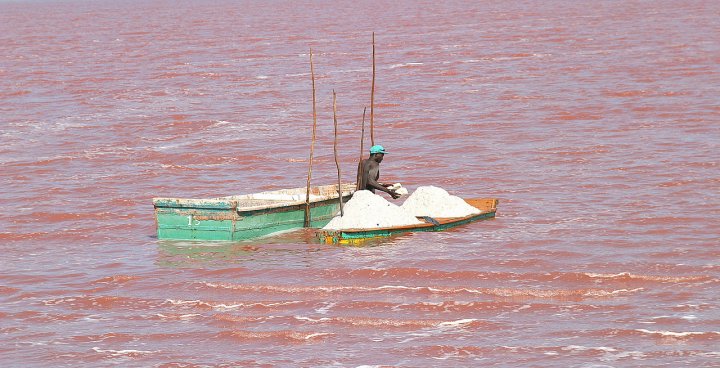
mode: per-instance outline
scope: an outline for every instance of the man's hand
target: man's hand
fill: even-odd
[[[394,200],[395,199],[396,199],[400,197],[402,195],[398,194],[395,190],[389,190],[388,192]]]

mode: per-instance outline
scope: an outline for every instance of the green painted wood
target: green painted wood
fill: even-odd
[[[228,201],[214,203],[193,201],[191,207],[179,206],[180,201],[164,200],[155,202],[155,207],[158,239],[195,240],[244,240],[258,237],[281,231],[304,227],[304,204],[298,204],[289,206],[248,211],[236,211],[235,204]],[[339,204],[337,199],[316,202],[311,204],[311,227],[319,228],[325,226],[339,210]],[[345,201],[351,197],[346,195]]]
[[[161,198],[154,200],[155,207],[170,208],[178,208],[187,209],[191,208],[204,209],[232,209],[236,207],[237,203],[236,201],[220,199],[193,200],[166,198]]]

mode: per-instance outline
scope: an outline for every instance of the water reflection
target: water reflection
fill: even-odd
[[[416,234],[409,233],[386,237],[359,239],[340,244],[329,244],[321,243],[315,234],[315,229],[298,229],[293,231],[275,234],[260,238],[235,242],[215,241],[158,240],[157,245],[158,251],[156,265],[163,267],[180,268],[184,267],[197,268],[219,268],[226,267],[231,264],[242,264],[247,267],[266,267],[271,266],[294,267],[323,267],[322,262],[325,257],[344,258],[355,253],[350,249],[385,247],[405,244],[411,240]]]

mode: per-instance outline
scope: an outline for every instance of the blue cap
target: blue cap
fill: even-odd
[[[379,153],[385,154],[387,153],[382,145],[375,145],[370,148],[370,154],[374,154]]]

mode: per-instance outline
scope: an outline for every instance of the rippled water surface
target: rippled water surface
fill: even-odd
[[[322,2],[166,1],[69,1],[0,1],[0,364],[4,367],[52,366],[93,367],[309,366],[708,367],[720,365],[720,167],[720,94],[720,3],[713,1]],[[390,152],[383,163],[383,178],[410,188],[433,184],[463,197],[496,197],[501,200],[497,218],[438,233],[409,234],[349,248],[319,244],[311,232],[302,230],[249,242],[219,243],[160,241],[156,238],[151,197],[213,197],[305,185],[312,118],[309,49],[313,47],[319,112],[313,184],[330,184],[336,179],[332,150],[332,90],[336,90],[342,166],[346,181],[353,181],[363,107],[370,105],[372,31],[376,32],[375,136]]]

